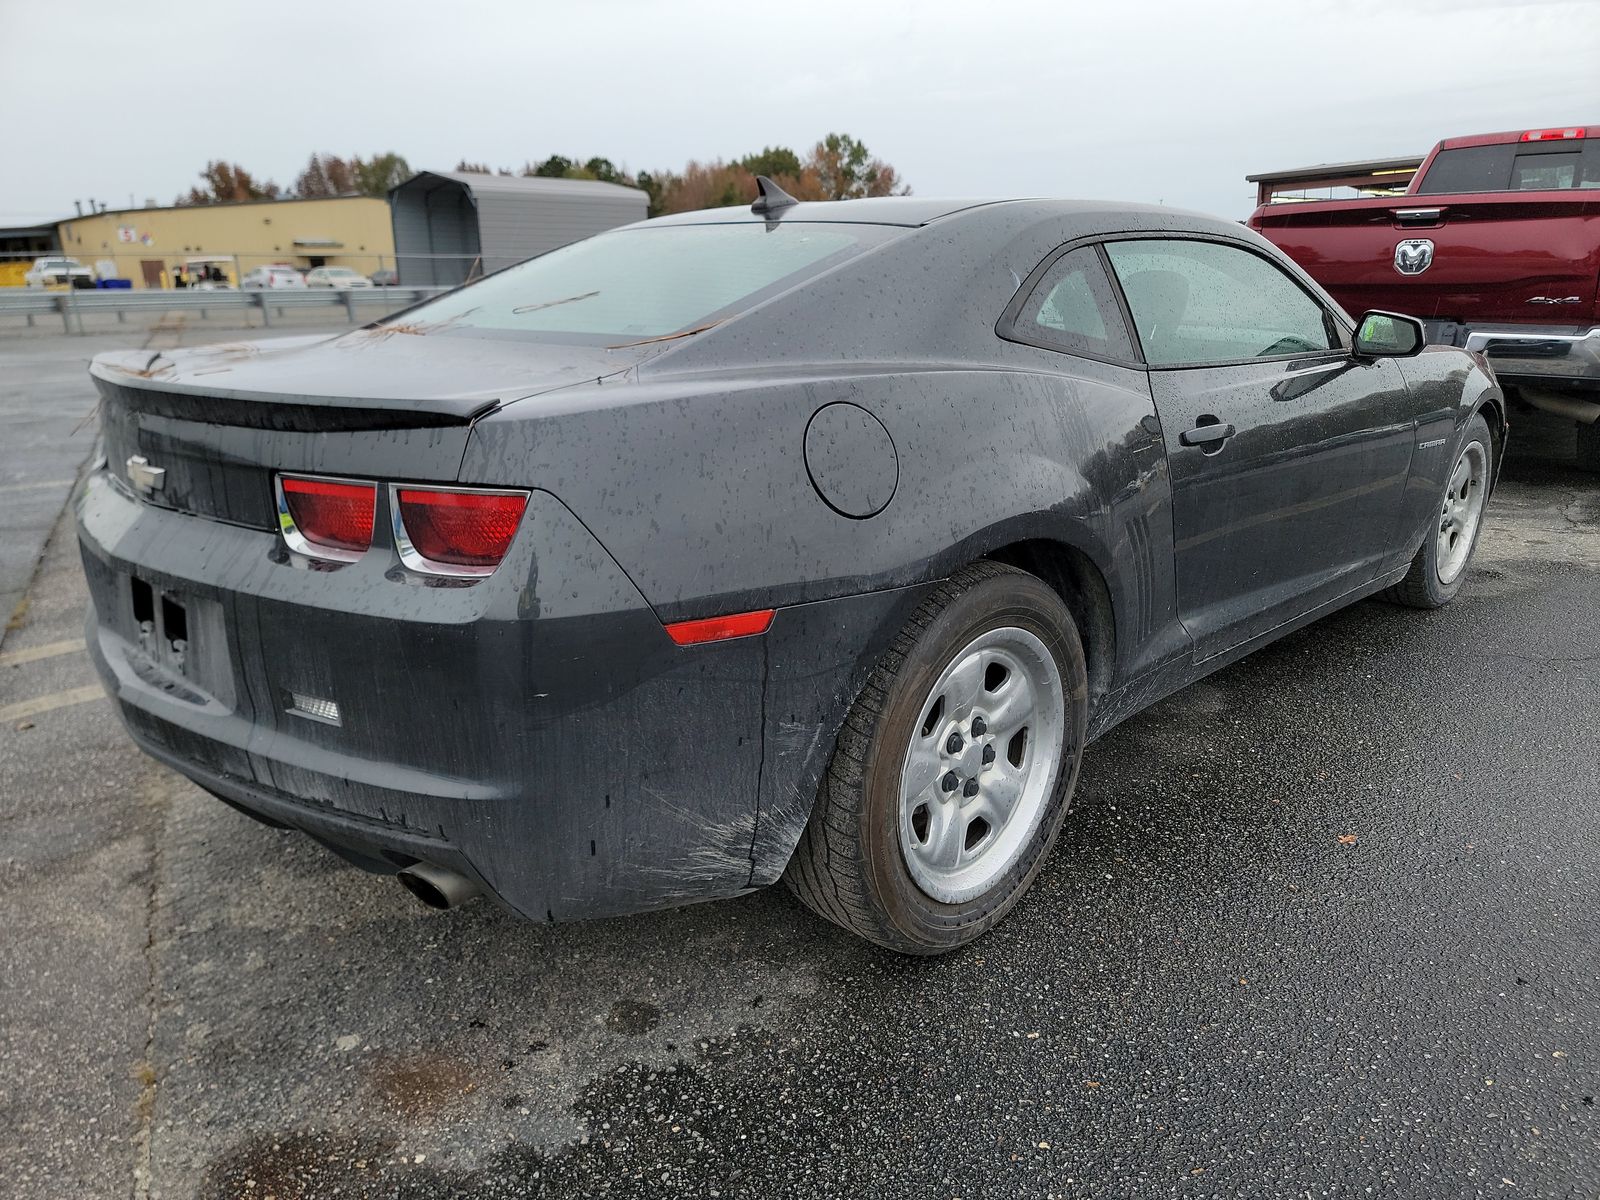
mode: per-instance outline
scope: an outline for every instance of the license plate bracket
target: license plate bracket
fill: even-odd
[[[164,588],[129,572],[123,587],[123,614],[130,661],[137,659],[140,678],[164,680],[159,686],[172,695],[187,692],[203,703],[215,702],[232,711],[237,701],[235,670],[229,656],[226,609],[222,599]]]
[[[132,614],[139,647],[155,663],[174,674],[185,676],[192,657],[191,628],[189,605],[172,593],[158,590],[146,580],[130,574],[129,587]]]

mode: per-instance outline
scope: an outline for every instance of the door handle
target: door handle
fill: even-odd
[[[1220,423],[1213,418],[1210,422],[1200,424],[1196,427],[1180,434],[1179,440],[1181,445],[1188,447],[1202,446],[1207,447],[1220,447],[1220,443],[1233,436],[1236,431],[1234,425]]]

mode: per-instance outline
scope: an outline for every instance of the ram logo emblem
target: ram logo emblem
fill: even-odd
[[[1408,239],[1397,244],[1394,255],[1394,265],[1396,270],[1403,275],[1418,275],[1427,270],[1433,261],[1434,243],[1427,239]]]

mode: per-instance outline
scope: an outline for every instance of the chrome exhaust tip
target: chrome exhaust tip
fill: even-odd
[[[402,886],[427,907],[443,910],[454,908],[481,894],[482,888],[477,882],[459,873],[429,863],[419,862],[398,871],[397,877]]]

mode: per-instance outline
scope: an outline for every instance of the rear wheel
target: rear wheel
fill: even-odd
[[[1494,449],[1489,427],[1480,413],[1469,420],[1463,444],[1439,502],[1438,517],[1417,553],[1405,578],[1382,594],[1385,599],[1412,607],[1430,609],[1446,605],[1459,591],[1480,534],[1488,496],[1493,479]]]
[[[842,727],[810,820],[784,878],[793,892],[818,914],[884,947],[912,954],[938,954],[968,943],[996,924],[1029,886],[1060,829],[1078,770],[1087,721],[1086,670],[1078,631],[1060,598],[1037,578],[1009,567],[983,562],[959,570],[924,601],[880,662]]]

